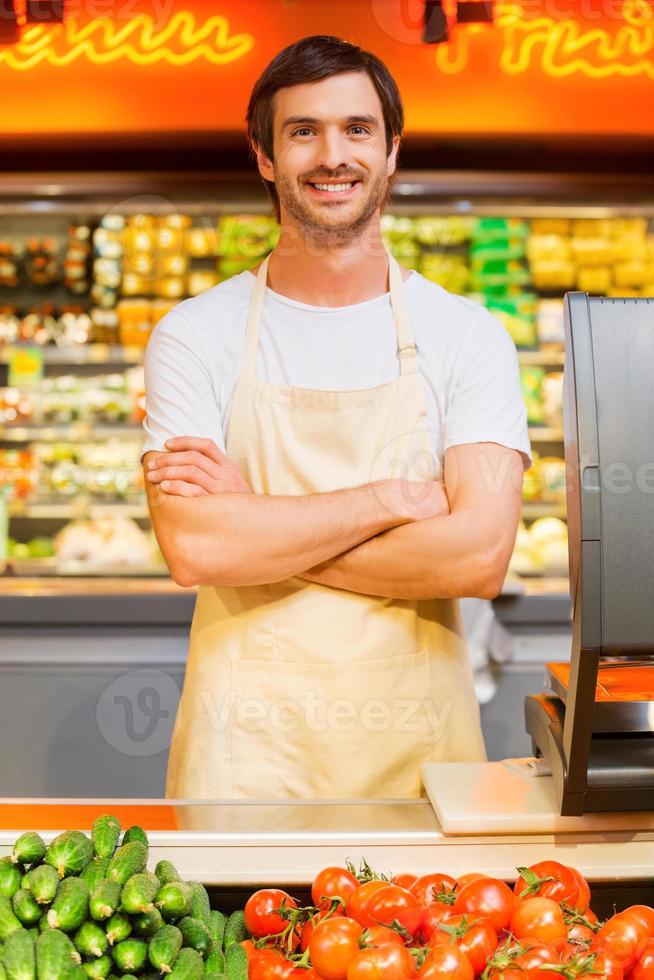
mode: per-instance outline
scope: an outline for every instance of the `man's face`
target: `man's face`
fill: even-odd
[[[260,153],[259,164],[263,177],[275,182],[280,201],[282,221],[289,216],[304,232],[321,239],[335,237],[342,241],[356,237],[376,213],[386,197],[389,179],[394,172],[399,139],[395,140],[391,154],[387,157],[383,112],[379,97],[369,76],[363,72],[347,72],[317,82],[288,87],[277,92],[274,105],[274,164]]]

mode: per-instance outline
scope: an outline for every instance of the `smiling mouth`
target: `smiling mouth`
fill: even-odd
[[[314,190],[323,194],[337,197],[346,195],[355,189],[360,182],[359,180],[348,180],[350,181],[309,182],[309,186]]]

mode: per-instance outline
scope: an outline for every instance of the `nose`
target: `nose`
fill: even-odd
[[[345,137],[338,127],[325,127],[320,139],[317,165],[329,170],[335,170],[349,167],[349,151]]]

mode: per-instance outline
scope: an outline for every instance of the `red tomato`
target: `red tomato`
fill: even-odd
[[[413,894],[397,885],[389,884],[386,888],[376,891],[367,904],[363,917],[362,924],[367,926],[377,924],[382,924],[390,926],[397,922],[408,932],[413,936],[419,928],[422,912],[417,900]]]
[[[439,945],[432,948],[418,972],[418,977],[422,980],[473,980],[474,974],[473,967],[464,954],[455,945]]]
[[[620,964],[623,970],[629,970],[637,961],[639,948],[648,937],[648,930],[641,920],[627,912],[622,912],[611,917],[601,928],[594,938],[591,949],[607,953]]]
[[[589,909],[591,894],[589,885],[585,878],[576,868],[570,867],[570,869],[576,878],[579,888],[577,900],[574,906],[580,914],[586,914]]]
[[[285,976],[290,980],[323,980],[313,968],[299,967],[295,967]]]
[[[287,977],[294,968],[294,964],[283,957],[280,953],[272,949],[255,949],[248,964],[248,980],[280,980]]]
[[[370,900],[375,893],[383,888],[388,887],[388,882],[375,879],[359,886],[349,897],[346,903],[346,912],[347,916],[355,919],[363,924],[362,918],[365,914],[366,909]]]
[[[480,873],[468,873],[461,876],[456,879],[457,885],[457,889],[460,890],[467,884],[473,881],[481,880],[490,877]]]
[[[630,915],[640,920],[647,930],[650,937],[654,937],[654,909],[643,905],[633,905],[624,910],[624,914]]]
[[[567,929],[561,908],[555,900],[547,898],[535,897],[519,902],[516,906],[510,919],[510,930],[516,938],[520,939],[527,936],[555,946],[560,946],[565,943],[567,936]]]
[[[246,927],[252,935],[259,937],[270,935],[277,935],[284,931],[289,922],[277,912],[282,906],[286,908],[297,908],[297,903],[286,892],[278,889],[260,889],[249,898],[245,906],[244,913]]]
[[[558,963],[559,959],[557,952],[552,946],[530,937],[525,937],[519,941],[521,947],[524,951],[517,956],[513,961],[515,965],[525,970],[535,970],[540,966],[545,964]]]
[[[328,867],[319,872],[312,883],[311,892],[313,904],[318,907],[329,907],[329,901],[325,902],[322,900],[340,897],[346,903],[349,896],[361,886],[354,875],[348,870],[338,867]]]
[[[384,946],[364,949],[357,953],[350,963],[347,972],[347,980],[413,980],[416,974],[413,958],[407,947],[391,944]]]
[[[326,919],[328,914],[324,911],[315,915],[304,924],[301,931],[300,948],[303,953],[307,949],[312,935],[317,925]],[[328,916],[331,919],[344,917],[344,913],[337,910]]]
[[[455,913],[484,917],[489,919],[498,934],[508,926],[516,900],[510,888],[503,882],[497,879],[489,878],[482,878],[469,882],[458,892],[453,908]]]
[[[409,873],[403,873],[398,875],[394,875],[391,879],[391,883],[396,884],[409,890],[410,890],[413,884],[417,879],[416,875]]]
[[[345,980],[350,962],[359,951],[359,938],[363,931],[361,925],[353,919],[339,917],[326,919],[317,924],[309,944],[309,955],[313,967],[324,980]]]
[[[246,953],[248,961],[249,962],[256,951],[256,949],[252,940],[245,940],[240,943]]]
[[[595,933],[591,927],[581,922],[577,922],[568,928],[568,941],[574,940],[578,941],[592,941],[595,935]]]
[[[638,959],[636,963],[629,974],[630,980],[654,980],[654,939],[649,938],[639,947],[638,954]]]
[[[447,921],[454,914],[452,906],[444,904],[440,902],[434,902],[422,909],[421,920],[415,936],[420,942],[426,945],[430,944],[434,938],[440,931],[438,928],[439,923]]]
[[[595,957],[591,973],[583,974],[585,980],[623,980],[624,974],[622,967],[610,954],[602,952],[598,952]]]
[[[424,907],[434,902],[439,901],[439,895],[444,892],[449,893],[453,891],[457,883],[455,879],[445,874],[431,874],[420,877],[416,880],[410,888],[410,890],[417,899],[420,905]]]
[[[556,861],[541,861],[528,868],[517,868],[521,875],[517,880],[514,887],[514,892],[517,897],[524,898],[535,896],[548,897],[560,903],[565,903],[575,908],[579,893],[579,883],[575,873],[572,869]]]
[[[465,916],[453,916],[446,922],[442,924],[444,928],[437,928],[434,940],[434,944],[454,944],[467,957],[473,968],[475,975],[481,973],[484,969],[488,960],[494,953],[498,945],[498,936],[490,921],[486,919],[474,919],[469,922]]]
[[[360,940],[364,947],[379,946],[391,944],[404,945],[403,939],[397,931],[385,925],[376,925],[365,929]]]

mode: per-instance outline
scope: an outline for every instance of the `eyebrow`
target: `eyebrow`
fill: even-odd
[[[317,126],[321,123],[320,119],[313,117],[295,115],[287,117],[282,126],[283,129],[293,125],[305,124]],[[361,123],[377,126],[378,122],[377,118],[373,115],[363,115],[346,116],[345,122],[350,125]]]

